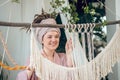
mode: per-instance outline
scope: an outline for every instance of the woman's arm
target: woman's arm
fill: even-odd
[[[72,56],[72,52],[73,48],[72,44],[72,40],[70,39],[71,40],[67,41],[66,45],[65,49],[66,47],[66,52],[67,64],[68,67],[73,67],[74,64]]]
[[[26,70],[19,72],[17,76],[16,80],[38,80],[37,75],[36,77],[34,69],[26,68]]]

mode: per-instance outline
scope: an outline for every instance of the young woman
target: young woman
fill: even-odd
[[[74,66],[73,65],[71,56],[72,46],[72,42],[71,40],[67,41],[65,49],[66,49],[66,54],[62,53],[58,53],[55,51],[59,45],[59,44],[61,33],[59,28],[35,28],[35,34],[36,38],[41,45],[42,45],[42,48],[40,54],[41,54],[45,57],[43,58],[46,58],[52,62],[57,64],[60,65],[70,67]],[[24,71],[20,72],[17,77],[17,80],[38,80],[37,75],[36,77],[34,69],[30,69],[29,67]],[[46,19],[45,19],[40,22],[40,24],[56,24],[56,21],[54,19],[50,18]]]

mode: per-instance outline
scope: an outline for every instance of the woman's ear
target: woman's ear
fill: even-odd
[[[43,46],[44,44],[43,39],[41,43]]]
[[[41,44],[43,45],[43,40]]]

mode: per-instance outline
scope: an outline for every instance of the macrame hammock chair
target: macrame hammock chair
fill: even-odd
[[[119,44],[120,38],[120,28],[116,30],[116,31],[113,37],[109,43],[102,52],[100,52],[94,59],[94,50],[92,37],[93,35],[93,30],[95,26],[95,24],[73,24],[69,25],[65,25],[65,31],[67,38],[67,39],[72,38],[72,40],[73,50],[71,54],[73,63],[74,63],[73,67],[65,67],[54,63],[45,58],[40,54],[39,53],[41,49],[41,47],[38,43],[34,35],[34,32],[32,26],[31,29],[31,48],[30,63],[30,67],[34,67],[35,69],[36,74],[40,80],[99,80],[103,77],[104,77],[110,72],[112,72],[112,65],[113,67],[115,63],[119,61],[120,57],[120,46],[119,48],[120,42]],[[27,67],[25,66],[20,66],[16,64],[14,60],[13,61],[7,49],[7,47],[1,35],[0,34],[0,38],[3,44],[3,46],[6,52],[9,57],[8,58],[14,63],[15,67],[10,68],[10,67],[5,65],[1,62],[0,61],[0,65],[4,68],[8,70],[15,70],[24,69]],[[86,56],[86,41],[87,43],[89,57],[87,60]],[[79,35],[81,35],[81,43],[79,40]],[[86,39],[85,36],[87,36],[87,40],[84,39]]]
[[[106,47],[101,53],[96,56],[98,57],[93,58],[92,54],[93,50],[93,42],[91,36],[93,31],[92,31],[95,26],[96,25],[89,24],[91,25],[86,24],[82,25],[66,25],[65,28],[65,32],[68,40],[71,36],[73,45],[73,51],[71,55],[72,55],[73,59],[74,66],[72,67],[66,67],[58,65],[54,63],[53,63],[45,58],[40,54],[39,55],[40,50],[33,32],[32,30],[31,37],[31,49],[30,66],[31,66],[35,68],[36,75],[42,80],[99,80],[102,78],[100,77],[104,77],[110,72],[112,72],[112,67],[118,60],[119,62],[120,56],[120,46],[119,48],[120,42],[119,44],[120,38],[120,28],[117,30],[116,31],[113,37],[109,43]],[[89,51],[88,50],[89,56],[92,58],[89,58],[89,62],[86,57],[85,42],[85,35],[87,35],[87,39]],[[82,39],[82,46],[81,43],[79,41],[79,33],[81,33]],[[84,30],[84,31],[82,30],[83,28]],[[76,31],[77,28],[77,33]]]
[[[54,63],[45,58],[40,54],[39,53],[41,49],[41,45],[38,45],[38,43],[34,35],[33,29],[31,26],[31,48],[30,63],[30,67],[34,67],[35,69],[36,74],[40,80],[99,80],[103,77],[105,77],[108,73],[112,72],[112,66],[114,66],[114,64],[120,60],[120,39],[120,28],[116,30],[116,31],[113,37],[109,43],[102,52],[100,52],[94,59],[94,47],[92,38],[93,36],[93,30],[95,26],[95,24],[76,24],[72,25],[72,24],[70,25],[65,25],[65,31],[67,39],[72,38],[73,51],[71,54],[73,63],[74,63],[73,67],[65,67]],[[0,66],[8,70],[15,70],[24,69],[27,67],[25,66],[19,66],[14,60],[11,56],[7,48],[7,46],[3,38],[1,32],[0,34],[0,38],[2,42],[4,48],[7,55],[10,60],[15,66],[13,67],[6,66],[3,62],[0,62]],[[81,35],[81,43],[79,40],[79,35]],[[88,53],[89,57],[87,60],[86,55],[86,54]],[[87,42],[88,52],[86,49],[86,44]],[[87,35],[87,41],[86,38],[85,38]],[[8,25],[7,23],[6,25]]]

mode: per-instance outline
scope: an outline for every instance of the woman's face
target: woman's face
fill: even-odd
[[[60,35],[57,31],[50,31],[46,33],[43,37],[42,44],[43,44],[43,48],[49,49],[50,50],[54,50],[58,47],[59,43]]]

